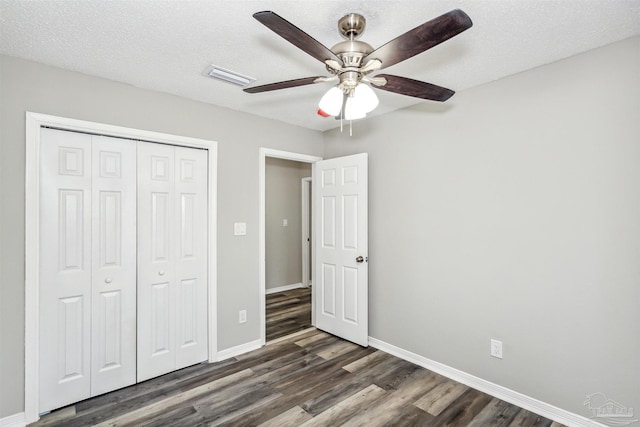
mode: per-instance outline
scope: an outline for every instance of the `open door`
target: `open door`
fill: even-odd
[[[364,153],[355,155],[314,162],[313,169],[314,250],[313,282],[315,321],[315,327],[363,346],[368,346],[368,155]]]

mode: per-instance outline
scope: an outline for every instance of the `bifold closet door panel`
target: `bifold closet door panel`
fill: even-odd
[[[135,142],[60,130],[42,129],[40,151],[40,290],[39,357],[40,411],[46,411],[135,383],[136,361],[136,263],[135,259],[136,217],[136,181]]]
[[[91,377],[90,345],[91,341],[91,135],[42,128],[41,133],[40,160],[40,219],[39,306],[39,411],[44,412],[90,397]]]
[[[176,250],[175,272],[177,292],[176,321],[176,370],[206,360],[208,356],[207,303],[207,185],[207,151],[175,147],[176,177],[175,181],[176,207]]]
[[[207,151],[139,142],[138,149],[138,382],[207,360],[208,355],[207,304]]]
[[[138,177],[138,366],[137,380],[142,381],[175,370],[176,341],[175,304],[177,298],[174,267],[175,259],[175,233],[172,229],[175,223],[175,204],[174,183],[175,171],[173,146],[140,142],[137,145]]]
[[[93,396],[133,384],[136,380],[136,174],[136,143],[132,141],[93,135],[92,157],[92,299],[91,392]]]

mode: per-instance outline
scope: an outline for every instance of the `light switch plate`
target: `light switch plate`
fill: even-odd
[[[234,235],[238,236],[247,234],[246,227],[246,223],[242,222],[238,223],[234,223]]]
[[[287,227],[288,225],[288,221],[287,219],[283,219],[283,227]]]

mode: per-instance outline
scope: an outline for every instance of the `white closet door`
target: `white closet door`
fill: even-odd
[[[139,142],[138,148],[138,381],[142,381],[207,359],[207,243],[206,239],[207,197],[207,162],[206,151]]]
[[[135,383],[136,301],[135,224],[136,183],[135,142],[51,129],[41,129],[41,197],[40,290],[40,410],[45,411]]]
[[[208,355],[207,336],[207,238],[207,151],[175,147],[175,155],[176,233],[177,231],[175,262],[175,272],[177,292],[176,319],[176,370],[206,360]]]
[[[175,309],[176,293],[174,268],[175,234],[171,229],[175,225],[174,192],[174,150],[172,146],[139,142],[137,146],[138,172],[138,367],[137,380],[142,381],[173,370],[175,365]]]
[[[92,299],[91,392],[92,396],[134,384],[136,379],[136,144],[132,141],[93,135],[92,158]]]
[[[91,135],[48,129],[42,129],[40,189],[40,258],[39,376],[39,411],[48,411],[90,397],[91,288]]]

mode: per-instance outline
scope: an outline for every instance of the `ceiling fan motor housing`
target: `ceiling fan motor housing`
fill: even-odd
[[[334,45],[331,50],[343,61],[344,67],[360,67],[362,58],[375,49],[372,46],[365,42],[357,40],[347,40]]]
[[[367,43],[354,39],[341,42],[333,46],[331,50],[342,60],[343,66],[341,70],[333,70],[328,66],[329,72],[339,75],[341,89],[347,94],[351,93],[361,80],[363,75],[360,71],[362,60],[365,56],[374,50],[372,46]]]

